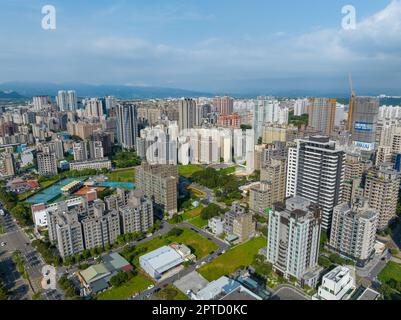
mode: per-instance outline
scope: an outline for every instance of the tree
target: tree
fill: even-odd
[[[142,160],[141,158],[137,156],[136,152],[132,151],[119,151],[112,157],[112,161],[113,165],[117,168],[127,168],[137,166],[141,164]]]
[[[201,214],[201,218],[204,220],[208,220],[216,216],[218,216],[222,214],[224,214],[224,210],[217,205],[213,203],[211,203],[206,207],[202,209]]]
[[[0,279],[0,300],[7,300],[9,296],[9,293],[4,284]]]
[[[78,296],[78,291],[73,282],[64,275],[59,279],[58,283],[60,287],[64,292],[65,296],[72,298],[77,298]]]
[[[252,265],[254,267],[255,271],[255,273],[264,278],[268,278],[272,271],[272,265],[266,261],[266,260],[265,256],[261,255],[255,255],[253,260]]]
[[[167,233],[167,237],[177,237],[181,235],[181,234],[185,231],[179,228],[173,228]]]
[[[247,124],[242,124],[240,127],[242,131],[243,129],[243,131],[252,129],[252,126]]]
[[[393,292],[393,290],[390,286],[386,284],[382,284],[380,288],[381,293],[382,293],[385,298],[385,299],[389,299],[391,296]]]
[[[177,213],[175,214],[174,214],[171,220],[174,224],[177,224],[183,221],[183,219],[182,215],[181,215]]]
[[[257,143],[258,145],[262,145],[263,143],[263,138],[261,137],[259,137]]]
[[[127,282],[129,278],[127,273],[122,271],[120,271],[110,279],[110,284],[114,287],[118,287]]]

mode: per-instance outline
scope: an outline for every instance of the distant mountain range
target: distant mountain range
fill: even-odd
[[[8,82],[0,84],[0,91],[13,91],[18,92],[18,94],[28,98],[38,95],[48,95],[53,97],[56,96],[59,90],[76,90],[78,97],[101,97],[109,95],[115,96],[122,99],[139,99],[188,97],[195,97],[204,96],[208,97],[213,95],[209,93],[175,88],[153,87],[148,87],[121,85],[96,85],[77,83],[62,83],[58,84],[54,83],[30,82]]]
[[[0,99],[10,100],[19,99],[24,99],[25,97],[14,91],[1,91],[0,89]]]
[[[92,97],[103,97],[109,95],[122,99],[148,99],[157,98],[161,99],[166,98],[195,97],[212,97],[216,95],[227,95],[239,98],[251,99],[261,95],[267,95],[266,93],[258,92],[237,94],[225,92],[217,92],[213,93],[175,88],[134,86],[124,85],[96,85],[77,83],[57,83],[35,82],[8,82],[0,84],[0,100],[30,100],[33,96],[40,95],[56,96],[59,90],[75,90],[79,98]],[[336,97],[339,103],[348,104],[349,98],[349,94],[333,93],[330,94],[322,92],[318,95],[316,91],[300,90],[277,91],[270,92],[270,95],[281,97],[305,97],[309,96],[324,97]],[[395,105],[401,105],[401,98],[382,98],[380,104]]]

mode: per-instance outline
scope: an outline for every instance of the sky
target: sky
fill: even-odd
[[[311,90],[330,92],[349,92],[348,75],[352,74],[353,84],[357,93],[372,94],[401,94],[401,0],[282,0],[278,1],[262,0],[76,0],[63,1],[55,0],[0,0],[0,82],[15,81],[104,84],[171,87],[209,92],[244,93],[262,93]],[[43,30],[41,26],[43,5],[53,5],[56,10],[56,30]],[[353,5],[356,10],[356,28],[351,30],[342,29],[343,5]]]

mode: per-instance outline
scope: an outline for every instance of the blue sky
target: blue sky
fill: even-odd
[[[256,0],[121,0],[74,1],[0,0],[0,82],[15,81],[76,82],[99,84],[130,84],[134,85],[174,87],[215,92],[243,93],[250,92],[272,92],[291,90],[319,90],[329,92],[340,92],[348,89],[348,73],[352,72],[356,89],[365,93],[401,93],[401,0],[329,0],[282,0],[278,1]],[[47,4],[53,4],[57,11],[57,29],[52,32],[41,29],[41,7]],[[342,7],[350,3],[357,9],[357,30],[341,30]]]

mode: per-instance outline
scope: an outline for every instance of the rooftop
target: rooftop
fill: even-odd
[[[145,261],[150,264],[153,269],[157,272],[161,274],[170,269],[184,262],[180,254],[175,250],[168,246],[164,246],[140,257],[140,261]]]

